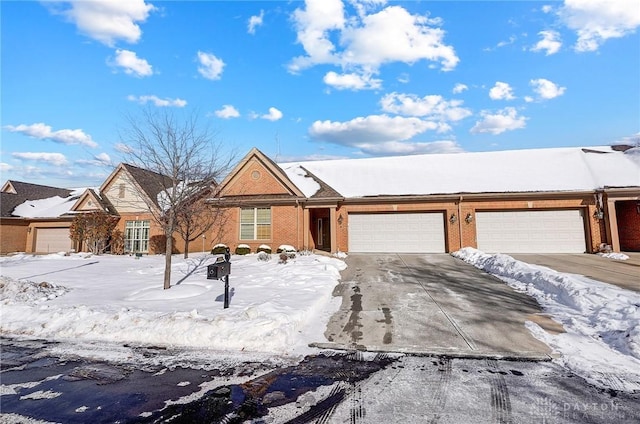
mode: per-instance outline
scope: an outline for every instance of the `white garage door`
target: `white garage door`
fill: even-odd
[[[69,237],[70,233],[68,228],[40,228],[36,230],[36,253],[54,253],[64,251],[66,252],[72,250],[72,242]]]
[[[584,253],[586,249],[586,243],[583,214],[581,210],[553,210],[549,211],[513,211],[491,212],[476,212],[477,245],[480,250],[492,253]]]
[[[393,214],[349,214],[348,241],[350,252],[389,252],[412,253],[438,253],[445,252],[444,213],[395,213]]]

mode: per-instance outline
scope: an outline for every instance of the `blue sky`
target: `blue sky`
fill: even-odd
[[[278,161],[593,145],[640,141],[640,8],[635,0],[475,1],[394,2],[381,0],[248,1],[196,1],[192,2],[83,0],[70,2],[1,2],[1,178],[68,187],[99,185],[121,159],[127,114],[138,114],[144,108],[167,108],[178,116],[196,115],[227,146],[243,154],[255,146]]]

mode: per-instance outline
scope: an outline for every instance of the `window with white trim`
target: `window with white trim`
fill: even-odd
[[[240,240],[267,240],[271,238],[271,208],[241,208],[240,215]]]
[[[125,226],[125,252],[144,253],[148,253],[149,247],[150,220],[137,220],[135,221],[126,221]]]

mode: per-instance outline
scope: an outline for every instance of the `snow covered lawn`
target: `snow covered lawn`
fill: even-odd
[[[457,257],[501,279],[515,289],[523,291],[537,300],[544,310],[564,326],[566,333],[554,335],[548,333],[532,321],[526,323],[533,335],[547,344],[562,355],[558,362],[590,382],[600,387],[628,391],[640,391],[640,294],[591,279],[581,275],[560,273],[548,268],[524,263],[504,254],[487,254],[472,248],[464,248],[452,254]]]
[[[172,287],[168,290],[162,290],[164,256],[144,256],[138,259],[130,256],[94,255],[80,253],[68,256],[57,254],[38,256],[23,254],[0,258],[0,334],[7,336],[21,336],[69,341],[95,341],[269,353],[281,355],[301,355],[309,352],[308,342],[325,340],[323,333],[329,317],[338,309],[341,299],[331,297],[339,278],[339,271],[347,266],[342,260],[316,255],[297,256],[283,264],[279,263],[277,254],[267,261],[258,260],[258,255],[232,256],[230,283],[232,297],[229,309],[223,309],[224,282],[206,279],[207,265],[215,262],[217,255],[195,254],[187,260],[174,255],[172,269]]]

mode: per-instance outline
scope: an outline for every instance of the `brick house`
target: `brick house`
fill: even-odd
[[[222,241],[233,249],[240,244],[247,244],[254,251],[264,243],[274,250],[281,244],[293,245],[296,249],[318,249],[333,252],[450,252],[469,245],[490,252],[520,253],[525,252],[574,253],[598,252],[604,243],[614,250],[640,251],[640,165],[636,149],[617,147],[537,149],[531,150],[336,160],[278,164],[257,149],[252,149],[219,186],[217,195],[209,199],[210,204],[226,208],[228,224]]]
[[[119,164],[98,189],[86,189],[72,190],[7,180],[2,189],[2,215],[0,223],[0,253],[5,254],[13,252],[46,253],[75,250],[80,252],[84,248],[71,242],[69,229],[76,214],[97,211],[102,211],[120,217],[117,227],[125,236],[125,252],[148,253],[164,253],[164,237],[162,231],[154,221],[152,211],[158,208],[158,194],[172,184],[167,178],[157,173],[126,164]],[[184,241],[178,235],[174,235],[174,252],[179,253],[184,252]],[[190,246],[190,251],[201,251],[203,247],[195,243]]]

